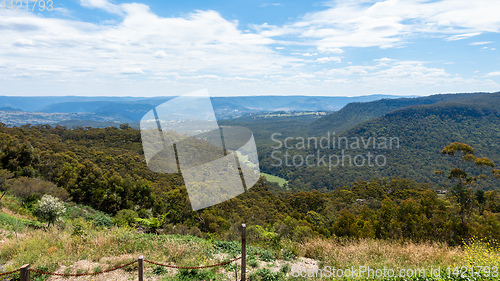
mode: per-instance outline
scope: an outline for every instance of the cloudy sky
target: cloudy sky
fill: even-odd
[[[189,0],[179,1],[129,0],[48,0],[42,12],[42,2],[25,4],[14,10],[7,0],[0,3],[0,95],[64,95],[147,96],[176,95],[207,87],[212,96],[251,95],[308,95],[353,96],[374,94],[423,95],[438,93],[490,91],[500,91],[500,15],[500,1],[494,0],[414,0],[360,1],[342,0],[317,2],[300,0],[273,1],[259,0]]]

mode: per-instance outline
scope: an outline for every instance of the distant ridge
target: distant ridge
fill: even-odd
[[[8,106],[4,107],[0,107],[0,111],[24,111],[21,109]]]
[[[174,97],[154,97],[150,98],[132,97],[80,97],[76,96],[54,97],[18,97],[0,96],[0,106],[6,107],[17,108],[33,113],[38,112],[48,114],[85,114],[92,114],[92,121],[99,119],[114,123],[134,123],[140,121],[143,115],[153,108]],[[378,95],[371,96],[349,97],[301,96],[250,96],[216,97],[211,98],[218,119],[228,119],[242,116],[253,113],[279,111],[337,111],[348,103],[378,100],[382,98],[398,98],[398,96]],[[29,119],[27,114],[25,123],[40,124],[44,119],[39,118]],[[17,115],[16,123],[10,125],[22,125],[22,116]],[[73,124],[72,119],[60,119],[62,115],[58,115],[59,122],[68,121],[68,124]],[[106,123],[89,122],[89,126],[108,124]],[[84,120],[77,118],[77,124],[85,124]],[[50,115],[45,115],[45,119],[50,120]],[[4,120],[0,115],[0,121]]]
[[[356,125],[366,121],[383,115],[394,110],[416,105],[425,105],[443,102],[474,102],[478,103],[481,99],[499,93],[464,93],[462,94],[440,94],[423,97],[388,99],[384,99],[367,102],[356,102],[350,103],[340,110],[332,113],[315,121],[310,127],[309,132],[313,134],[323,134],[329,131],[332,132],[341,133]]]

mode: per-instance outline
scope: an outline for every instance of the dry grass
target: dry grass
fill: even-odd
[[[73,226],[69,225],[66,229],[34,230],[27,230],[22,238],[5,240],[0,249],[0,263],[7,265],[5,269],[10,268],[15,269],[26,263],[30,264],[35,268],[39,267],[54,270],[62,266],[68,267],[81,260],[87,260],[91,262],[98,262],[107,256],[107,263],[102,265],[102,269],[106,269],[132,261],[142,255],[148,259],[163,262],[174,263],[180,265],[192,265],[212,257],[213,246],[207,241],[193,237],[170,236],[142,234],[137,233],[133,230],[115,227],[110,229],[99,229],[86,225],[82,235],[75,235],[72,230]],[[127,260],[117,259],[111,257],[131,257]]]
[[[345,240],[333,239],[329,240],[319,239],[313,239],[300,246],[301,253],[306,257],[317,259],[321,261],[326,265],[342,268],[353,266],[369,266],[373,268],[412,268],[416,267],[423,268],[429,268],[438,265],[451,265],[456,262],[461,252],[460,248],[455,248],[439,243],[423,243],[399,242],[384,240],[367,239],[355,240]]]
[[[221,256],[210,241],[190,236],[181,236],[142,234],[129,228],[114,227],[109,229],[96,227],[82,219],[68,220],[63,228],[40,229],[36,230],[28,227],[19,227],[19,233],[4,229],[0,231],[0,238],[4,241],[0,245],[0,264],[5,264],[1,271],[6,271],[19,268],[23,264],[30,263],[31,267],[47,271],[63,273],[80,273],[113,268],[132,261],[142,255],[147,259],[159,262],[184,266],[195,266],[224,260],[226,256]],[[347,239],[326,239],[315,238],[303,243],[288,242],[282,247],[292,249],[300,256],[305,258],[289,262],[291,266],[298,266],[320,268],[327,266],[343,268],[366,266],[372,268],[432,268],[472,264],[481,261],[491,262],[500,260],[497,252],[486,252],[483,244],[474,244],[464,250],[439,243],[418,243],[368,239],[351,240]],[[109,278],[116,280],[132,280],[136,275],[137,263],[124,270],[120,270],[110,275],[103,275],[103,279],[84,277],[74,280],[105,280]],[[175,280],[157,276],[152,273],[153,266],[147,265],[148,280]],[[287,262],[277,260],[274,265],[266,264],[274,272]],[[232,276],[233,272],[227,268],[219,268],[221,276]],[[173,276],[177,271],[169,270],[168,275]],[[53,277],[53,281],[65,279]]]

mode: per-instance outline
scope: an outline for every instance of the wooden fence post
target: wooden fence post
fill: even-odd
[[[143,269],[143,260],[144,260],[143,256],[140,256],[138,259],[138,269],[139,279],[137,280],[142,281],[143,281],[143,272],[144,274]]]
[[[244,281],[246,280],[246,224],[242,224],[242,235],[241,262],[241,280]]]
[[[235,280],[238,281],[238,274],[237,265],[235,268]]]
[[[20,280],[23,281],[30,281],[30,273],[29,269],[30,265],[28,264],[24,264],[20,269]]]

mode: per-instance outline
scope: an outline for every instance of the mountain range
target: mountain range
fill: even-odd
[[[9,125],[38,124],[51,124],[87,126],[103,127],[123,123],[137,124],[145,113],[162,103],[174,97],[153,97],[149,98],[139,97],[94,97],[66,96],[22,97],[0,96],[0,121]],[[335,111],[352,102],[364,102],[382,99],[397,98],[399,96],[377,95],[349,97],[299,96],[253,96],[231,97],[211,97],[212,103],[218,119],[229,119],[252,113],[275,111]],[[6,114],[14,110],[22,111],[26,114],[19,113],[13,118],[12,113]],[[75,113],[87,115],[74,116]],[[50,114],[58,114],[57,117]]]
[[[293,146],[302,138],[319,138],[328,136],[353,142],[357,139],[377,141],[376,147],[360,145],[346,146],[344,142],[334,148],[278,149],[269,146],[269,140],[260,151],[262,171],[282,177],[288,180],[291,188],[305,190],[317,189],[330,190],[357,181],[385,177],[396,177],[413,179],[425,183],[432,183],[444,187],[450,183],[446,176],[437,176],[435,171],[450,171],[455,165],[451,157],[444,156],[440,151],[452,142],[459,142],[471,145],[475,150],[476,157],[487,157],[500,166],[500,92],[496,93],[486,93],[439,95],[409,99],[382,100],[363,103],[351,103],[338,111],[312,121],[291,132],[284,133],[281,142],[287,136],[292,138],[288,145]],[[337,160],[336,156],[349,155],[353,158],[360,154],[358,163],[370,153],[375,156],[383,155],[384,165],[356,165],[351,160],[333,167],[318,164],[313,160],[310,166],[304,165],[275,165],[280,162],[271,156],[274,150],[282,159],[285,152],[300,159],[312,154],[333,155],[333,160]],[[398,146],[388,148],[378,145],[379,140],[398,139]],[[486,188],[497,188],[500,183],[490,178],[481,182]],[[479,169],[472,164],[469,168],[472,174],[479,174]],[[277,126],[275,132],[282,133]],[[272,135],[267,135],[268,141]]]

